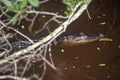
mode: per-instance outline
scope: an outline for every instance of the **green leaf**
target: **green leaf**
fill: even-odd
[[[14,6],[12,6],[8,8],[8,11],[14,12],[15,10]]]
[[[2,6],[0,4],[0,11],[2,11]]]
[[[2,0],[3,3],[8,7],[12,6],[12,2],[8,0]]]
[[[16,10],[20,10],[20,4],[18,3],[14,5],[15,9]]]
[[[28,2],[26,1],[28,0],[25,0],[21,2],[20,6],[21,8],[25,8],[26,7]]]
[[[12,23],[14,26],[17,22],[19,15],[19,13],[15,14],[15,15],[12,19]]]
[[[28,0],[31,5],[35,7],[38,7],[39,5],[39,0]]]

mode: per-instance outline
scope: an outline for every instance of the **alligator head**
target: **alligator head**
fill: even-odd
[[[87,35],[83,33],[79,33],[81,34],[75,35],[64,36],[64,37],[59,39],[58,42],[62,43],[61,44],[61,45],[66,46],[73,46],[87,43],[91,42],[96,41],[104,37],[104,35],[100,33],[101,34]]]

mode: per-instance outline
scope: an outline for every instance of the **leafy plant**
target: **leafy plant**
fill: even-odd
[[[18,19],[18,17],[19,19],[21,15],[23,15],[26,10],[26,8],[29,4],[30,5],[33,7],[39,7],[39,0],[0,0],[0,12],[2,12],[8,10],[6,11],[14,13],[14,15],[12,19],[12,24],[15,25],[17,23]],[[70,15],[73,9],[77,3],[82,2],[82,4],[84,4],[88,1],[86,0],[61,0],[62,3],[66,5],[66,11],[63,12],[68,16]]]
[[[33,6],[34,7],[39,7],[39,0],[22,0],[15,2],[11,0],[12,1],[8,0],[0,0],[0,11],[1,11],[5,10],[3,11],[8,10],[6,11],[11,12],[15,13],[15,14],[12,19],[12,24],[15,25],[16,24],[18,19],[20,16],[21,15],[26,11],[26,7],[29,5]]]
[[[40,2],[37,0],[28,0],[31,5],[35,7],[38,7],[40,5],[38,3]]]
[[[75,6],[77,3],[81,2],[82,5],[86,3],[88,1],[86,0],[62,0],[62,4],[63,3],[67,6],[66,9],[65,14],[68,16],[71,14],[72,10]]]

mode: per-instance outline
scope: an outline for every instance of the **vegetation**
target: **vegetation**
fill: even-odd
[[[84,4],[88,1],[86,0],[62,0],[62,4],[63,3],[67,6],[66,9],[65,14],[68,16],[71,14],[72,10],[75,6],[77,3],[81,2],[81,4]]]
[[[34,7],[39,7],[39,0],[19,0],[15,2],[14,0],[9,1],[11,0],[1,0],[0,2],[1,6],[0,7],[0,11],[2,12],[8,10],[6,11],[11,12],[15,13],[15,14],[12,19],[12,24],[15,25],[17,21],[20,16],[22,17],[23,13],[25,12],[27,8],[25,8],[29,5],[33,6]]]
[[[19,18],[23,18],[23,16],[27,8],[27,6],[31,5],[31,6],[35,7],[39,7],[39,0],[16,0],[18,1],[12,0],[0,0],[0,12],[2,12],[6,11],[14,13],[14,15],[12,19],[12,24],[15,25],[18,19]],[[69,16],[71,14],[72,10],[77,3],[81,2],[81,4],[84,4],[88,1],[86,0],[62,0],[61,2],[66,5],[66,11],[64,11],[67,16]]]

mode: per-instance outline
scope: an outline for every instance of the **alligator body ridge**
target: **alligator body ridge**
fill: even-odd
[[[71,35],[62,37],[57,40],[57,43],[64,46],[73,46],[87,43],[95,41],[100,39],[104,37],[104,35],[102,34],[91,35],[87,35],[83,33],[81,33],[77,35]],[[11,45],[13,49],[22,49],[28,47],[30,45],[32,45],[32,43],[27,41],[15,41],[11,42]],[[0,44],[0,48],[11,48],[7,45],[9,44],[2,44],[1,46]],[[39,39],[33,39],[33,43],[34,41],[35,43],[39,41],[41,39],[37,38]]]

